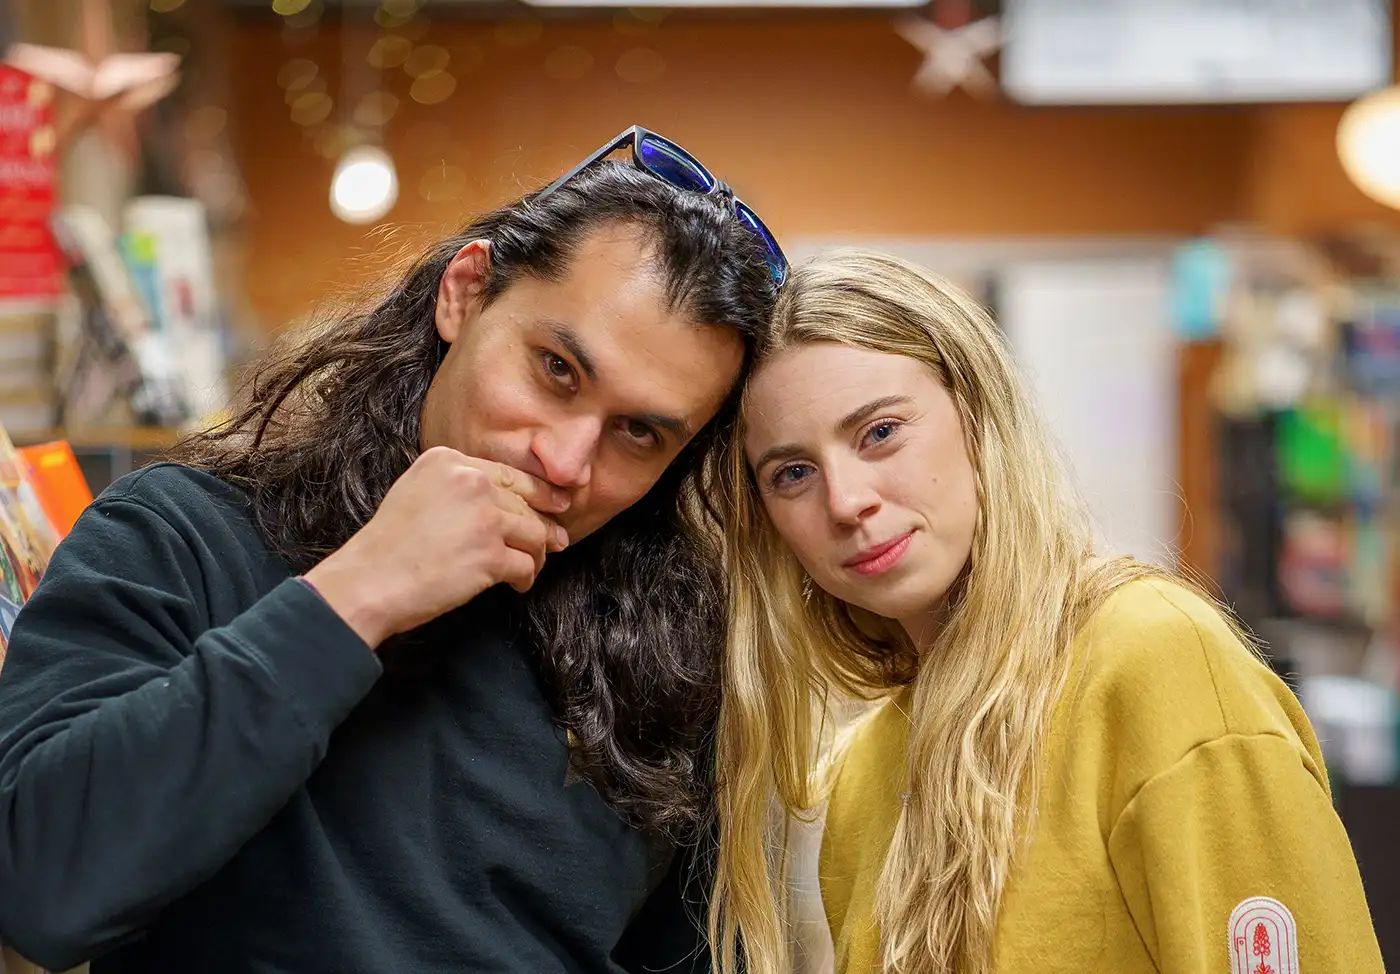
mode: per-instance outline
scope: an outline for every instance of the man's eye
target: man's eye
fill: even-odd
[[[557,354],[547,351],[541,351],[541,358],[544,370],[549,378],[572,389],[577,386],[577,377],[573,368],[567,361]]]
[[[652,446],[659,444],[660,439],[655,430],[646,424],[636,420],[626,420],[623,424],[623,430],[626,435],[641,445]]]

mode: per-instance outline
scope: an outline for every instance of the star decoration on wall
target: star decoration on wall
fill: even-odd
[[[926,94],[942,97],[959,86],[976,96],[987,97],[997,92],[997,82],[983,60],[1001,48],[1003,41],[1000,19],[994,16],[973,20],[971,0],[953,0],[934,4],[929,17],[910,16],[896,21],[894,27],[898,34],[923,53],[924,59],[912,82],[914,88]]]
[[[134,159],[139,153],[139,139],[136,128],[137,114],[173,92],[178,85],[180,56],[172,53],[124,53],[116,51],[110,14],[106,0],[82,0],[79,49],[75,50],[20,43],[9,46],[4,62],[63,91],[66,95],[56,107],[55,122],[56,147],[59,151],[82,130],[95,125],[113,147]]]

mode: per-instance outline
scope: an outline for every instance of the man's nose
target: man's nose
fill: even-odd
[[[576,489],[587,486],[591,479],[591,468],[601,440],[602,422],[592,417],[579,417],[555,424],[536,435],[532,448],[547,480],[561,488]]]

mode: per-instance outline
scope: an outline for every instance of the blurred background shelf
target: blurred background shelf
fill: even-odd
[[[28,431],[14,437],[18,446],[61,440],[69,442],[75,450],[123,449],[143,453],[156,453],[172,447],[180,438],[180,431],[172,428],[138,427],[81,427],[77,428],[47,428]]]
[[[16,444],[20,446],[63,440],[69,442],[82,473],[94,494],[99,493],[114,481],[158,458],[179,440],[180,434],[177,430],[161,428],[123,427],[101,428],[92,427],[75,429],[53,428],[29,431],[15,437]]]

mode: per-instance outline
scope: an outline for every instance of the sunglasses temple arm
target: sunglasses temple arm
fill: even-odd
[[[638,127],[633,126],[620,134],[608,143],[598,149],[558,178],[536,196],[537,200],[550,195],[583,171],[609,155],[630,144],[633,154],[636,153]]]

